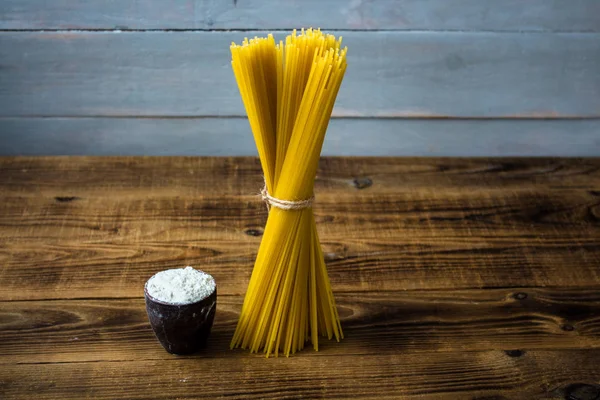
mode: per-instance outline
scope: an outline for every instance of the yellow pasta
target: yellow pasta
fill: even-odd
[[[313,187],[322,145],[335,100],[346,69],[346,48],[341,49],[341,39],[310,28],[299,33],[295,31],[277,44],[271,34],[266,38],[244,39],[241,45],[231,44],[232,66],[253,134],[264,174],[266,191],[273,197],[268,218],[231,347],[249,348],[251,352],[263,351],[266,355],[283,353],[287,356],[303,348],[309,339],[318,351],[318,336],[322,335],[339,341],[343,335],[318,236],[312,209],[305,200],[313,198]]]

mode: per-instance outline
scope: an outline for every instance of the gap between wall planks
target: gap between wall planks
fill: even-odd
[[[0,29],[20,30],[47,29],[119,29],[123,30],[150,29],[189,29],[212,30],[245,29],[288,29],[311,26],[339,30],[447,30],[470,31],[543,31],[598,32],[600,28],[600,4],[594,0],[528,0],[525,8],[521,0],[406,0],[349,1],[345,0],[307,0],[280,1],[276,0],[239,0],[217,1],[185,0],[162,2],[127,0],[115,2],[100,2],[92,0],[81,0],[50,4],[43,0],[3,0],[0,4]]]

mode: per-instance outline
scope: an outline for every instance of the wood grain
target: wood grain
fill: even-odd
[[[470,120],[424,119],[370,119],[336,118],[330,122],[322,153],[326,155],[349,156],[538,156],[596,156],[600,154],[600,119],[578,120],[492,120],[488,119]],[[257,155],[247,119],[242,118],[56,118],[0,118],[0,155],[161,155],[232,156]]]
[[[564,399],[574,384],[587,383],[592,390],[596,390],[598,370],[594,365],[600,354],[600,350],[531,351],[520,357],[514,358],[500,351],[410,354],[373,354],[368,357],[325,356],[321,357],[295,357],[293,361],[283,358],[266,360],[259,357],[227,358],[207,358],[201,357],[152,361],[34,364],[4,366],[0,372],[0,392],[10,399],[30,398],[34,396],[39,399],[62,399],[72,397],[103,399],[125,398],[130,399],[217,398],[221,397],[247,399],[361,398],[374,399],[413,396],[422,399]]]
[[[137,194],[142,199],[163,195],[198,196],[211,194],[239,196],[256,193],[262,181],[260,163],[256,157],[0,157],[0,195],[44,197],[66,196],[68,192],[91,196],[112,197],[105,189],[114,190],[118,195]],[[501,193],[520,192],[542,189],[552,193],[561,189],[581,189],[596,190],[600,184],[600,166],[598,158],[447,158],[359,157],[323,157],[320,161],[315,187],[321,196],[331,191],[336,195],[343,193],[350,196],[369,196],[374,193],[404,194],[421,190],[428,193],[441,188],[458,196],[463,189],[469,192],[496,190]],[[358,189],[355,178],[370,178],[370,185]]]
[[[213,1],[183,0],[164,2],[147,2],[135,0],[124,0],[117,2],[99,2],[91,0],[81,0],[49,4],[42,0],[3,0],[0,4],[0,29],[253,29],[287,29],[311,26],[334,29],[458,30],[531,31],[557,30],[562,31],[600,31],[600,24],[596,17],[600,12],[600,6],[596,0],[572,0],[568,2],[557,0],[529,0],[525,9],[519,0],[429,0],[425,2],[414,0],[386,0],[362,1],[328,0],[326,7],[327,12],[323,12],[323,2],[316,0],[293,1],[259,0]]]
[[[345,334],[343,344],[324,341],[319,352],[305,351],[301,357],[392,355],[402,353],[502,350],[514,356],[516,351],[526,354],[532,350],[592,348],[600,349],[600,293],[599,289],[547,289],[524,288],[514,289],[349,293],[337,294],[336,298]],[[132,299],[56,300],[4,302],[0,307],[0,364],[65,362],[169,360],[173,357],[164,352],[153,335],[147,320],[143,299],[139,295]],[[201,357],[228,359],[240,357],[240,352],[228,349],[239,314],[243,296],[219,296],[215,323],[209,345]]]
[[[269,359],[228,348],[267,213],[255,195],[261,183],[261,169],[256,158],[130,157],[0,157],[0,399],[51,399],[82,398],[112,399],[231,398],[398,398],[486,400],[527,399],[595,399],[600,393],[600,243],[600,159],[514,158],[485,159],[421,158],[322,158],[318,175],[315,214],[346,337],[342,343],[324,342],[319,352],[303,351],[289,359]],[[190,357],[171,357],[160,347],[147,324],[142,295],[143,281],[159,269],[195,264],[213,274],[219,286],[218,312],[207,351]]]
[[[513,160],[324,158],[315,189],[319,198],[315,213],[334,291],[353,291],[541,286],[583,287],[600,280],[598,168],[597,159],[557,159]],[[260,186],[261,174],[257,160],[249,158],[9,158],[1,160],[0,255],[2,262],[0,299],[116,298],[138,296],[144,281],[158,270],[190,264],[205,267],[221,284],[220,294],[244,294],[266,217],[264,207],[254,194]]]
[[[598,264],[600,256],[596,239],[570,237],[562,240],[554,239],[505,240],[475,239],[449,240],[442,236],[436,238],[415,236],[411,239],[392,238],[389,242],[365,239],[363,243],[357,244],[357,238],[337,241],[322,239],[333,289],[336,293],[347,291],[397,290],[504,287],[551,286],[576,287],[596,282],[600,279]],[[1,257],[6,262],[2,272],[3,286],[0,291],[0,298],[6,300],[55,298],[113,298],[127,296],[139,296],[145,280],[160,270],[190,265],[201,267],[214,276],[223,286],[223,294],[244,294],[246,289],[259,240],[243,242],[230,241],[226,246],[213,246],[207,238],[180,242],[176,237],[176,244],[164,244],[157,238],[155,242],[130,244],[45,244],[41,241],[30,241],[18,247],[10,240],[4,239]],[[213,235],[213,240],[227,241],[227,237]],[[449,273],[457,277],[452,280],[448,280]]]
[[[599,33],[550,33],[400,32],[344,32],[344,40],[350,49],[348,59],[349,68],[334,111],[335,116],[357,117],[568,118],[600,118],[600,76],[597,72],[600,58]],[[266,31],[230,32],[4,32],[0,33],[0,58],[3,72],[0,78],[0,116],[245,116],[230,66],[229,44],[246,36],[265,35]]]

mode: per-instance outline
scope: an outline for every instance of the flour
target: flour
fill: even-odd
[[[214,292],[216,285],[212,276],[189,266],[183,268],[162,271],[156,274],[149,279],[146,285],[146,289],[149,295],[155,299],[164,302],[174,304],[188,304],[200,301],[207,297]]]

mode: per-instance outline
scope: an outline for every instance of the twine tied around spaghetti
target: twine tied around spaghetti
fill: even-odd
[[[267,210],[270,211],[270,206],[275,207],[284,210],[300,210],[311,207],[315,198],[314,195],[307,199],[303,200],[294,201],[279,199],[270,195],[267,189],[266,182],[265,185],[261,190],[260,194],[267,207]]]

